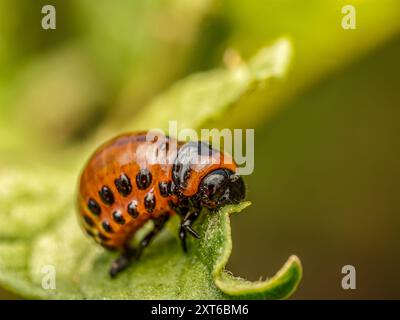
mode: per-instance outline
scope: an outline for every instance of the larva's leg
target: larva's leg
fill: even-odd
[[[141,241],[139,245],[138,252],[139,250],[139,256],[140,256],[144,248],[145,248],[150,244],[152,240],[163,228],[165,224],[168,220],[169,219],[169,215],[165,214],[167,215],[160,216],[158,219],[154,220],[154,226],[153,230],[148,233]]]
[[[147,247],[150,243],[153,238],[161,231],[165,224],[168,220],[169,216],[167,215],[163,215],[154,221],[154,226],[153,230],[148,233],[140,242],[138,248],[134,248],[126,246],[120,257],[113,261],[110,270],[110,276],[114,277],[126,268],[133,261],[131,260],[137,259],[141,256],[143,249]]]
[[[192,236],[193,236],[199,240],[200,236],[192,227],[192,225],[196,219],[197,219],[200,214],[200,212],[198,211],[194,211],[189,213],[183,218],[180,228],[179,233],[179,237],[181,241],[183,251],[187,253],[186,235],[188,231]]]
[[[112,278],[113,278],[127,267],[131,262],[134,258],[138,257],[138,250],[129,246],[125,246],[121,255],[116,259],[112,262],[111,267],[109,273]]]
[[[183,227],[182,224],[179,231],[179,238],[181,242],[182,248],[182,249],[185,253],[187,252],[186,235],[186,231]]]

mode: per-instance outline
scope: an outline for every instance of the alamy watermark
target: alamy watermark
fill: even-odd
[[[194,165],[202,166],[219,163],[228,165],[234,163],[237,165],[236,173],[239,175],[250,175],[254,169],[254,129],[200,129],[200,136],[196,130],[189,128],[178,130],[178,121],[169,121],[168,135],[175,138],[173,139],[167,138],[163,129],[153,129],[149,130],[146,136],[146,141],[153,143],[154,147],[144,146],[136,150],[136,157],[138,162],[142,161],[151,164],[173,164],[178,153],[178,141],[186,141],[189,145],[192,141],[196,143],[195,147],[189,149],[182,160]],[[168,147],[165,146],[168,139]],[[219,150],[224,150],[220,154]]]
[[[42,8],[41,13],[45,15],[42,17],[41,24],[42,28],[46,30],[51,29],[53,30],[56,29],[56,10],[54,6],[52,5],[44,5]]]
[[[348,5],[343,6],[341,11],[344,16],[342,18],[341,25],[343,29],[348,30],[356,29],[356,8],[352,5],[348,4]]]
[[[44,290],[55,290],[56,288],[56,270],[55,266],[51,265],[43,265],[41,269],[41,274],[43,274],[42,278],[41,285]]]
[[[352,290],[356,289],[356,270],[354,266],[352,265],[346,265],[342,267],[341,273],[346,275],[342,278],[341,285],[344,290],[347,290],[352,289]]]

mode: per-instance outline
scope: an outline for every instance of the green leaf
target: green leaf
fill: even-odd
[[[165,92],[152,101],[134,121],[129,127],[133,127],[144,130],[149,128],[149,122],[156,128],[167,128],[169,121],[174,120],[178,121],[178,129],[191,128],[202,128],[208,121],[217,119],[226,114],[232,106],[248,93],[258,87],[265,85],[267,80],[281,77],[285,74],[290,60],[291,50],[291,44],[288,39],[282,38],[269,47],[263,48],[247,63],[240,61],[231,65],[227,68],[222,68],[195,74],[178,82]]]
[[[259,92],[252,98],[241,103],[229,119],[229,125],[254,126],[268,121],[277,112],[282,111],[289,101],[318,84],[318,82],[348,67],[350,64],[396,38],[400,30],[400,2],[396,0],[366,0],[353,2],[345,0],[310,0],[306,3],[296,0],[276,1],[272,0],[260,1],[252,1],[233,0],[225,1],[221,14],[231,25],[235,26],[227,41],[229,45],[247,54],[258,48],[260,44],[283,34],[290,36],[295,51],[295,55],[289,77],[271,90],[264,90]],[[356,11],[356,30],[350,30],[342,28],[342,20],[346,15],[342,13],[342,8],[347,5],[352,5]]]
[[[296,288],[302,276],[302,267],[297,257],[292,256],[279,272],[269,280],[252,282],[233,277],[225,268],[232,249],[230,214],[241,211],[248,206],[248,202],[224,207],[217,213],[204,212],[194,226],[201,236],[201,240],[189,239],[189,254],[183,254],[177,236],[179,219],[175,216],[150,247],[146,249],[142,257],[115,279],[108,277],[108,269],[116,254],[108,252],[97,245],[83,233],[78,226],[74,204],[77,175],[75,170],[62,170],[63,162],[53,159],[42,168],[29,164],[30,169],[4,167],[0,172],[0,218],[8,223],[0,224],[0,282],[4,287],[25,297],[64,299],[244,299],[276,299],[287,298]],[[228,69],[210,71],[184,79],[158,98],[130,129],[138,129],[142,124],[146,129],[157,126],[163,127],[171,115],[179,115],[180,125],[198,128],[208,119],[222,115],[238,100],[270,78],[280,76],[285,72],[291,45],[284,39],[270,48],[261,50],[248,64],[241,62]],[[56,270],[56,289],[43,289],[48,271]],[[81,151],[68,155],[82,161]]]

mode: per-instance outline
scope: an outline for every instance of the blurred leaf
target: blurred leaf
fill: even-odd
[[[89,0],[76,0],[72,2],[76,9],[76,13],[82,25],[82,44],[90,53],[93,63],[97,65],[104,78],[109,80],[117,89],[117,96],[116,101],[110,101],[110,111],[106,122],[119,126],[121,121],[134,114],[149,98],[183,73],[193,46],[196,42],[201,30],[201,26],[203,22],[214,8],[217,1],[213,0],[197,0],[191,1],[177,0],[133,1],[122,1],[118,6],[107,0],[96,1],[96,6]]]
[[[141,259],[115,280],[108,278],[108,268],[115,254],[106,252],[84,236],[76,221],[74,204],[75,170],[63,172],[58,161],[48,162],[45,170],[37,169],[31,164],[30,170],[5,167],[0,173],[0,218],[8,222],[3,224],[0,230],[0,284],[27,297],[54,298],[112,298],[139,299],[205,298],[210,299],[241,298],[286,298],[295,290],[301,278],[302,272],[300,261],[294,255],[274,277],[266,281],[249,282],[232,276],[224,270],[232,249],[229,214],[240,211],[250,204],[246,203],[226,207],[214,214],[203,214],[196,227],[202,236],[201,240],[189,239],[190,251],[187,255],[183,254],[178,241],[169,230],[177,230],[178,218],[173,219],[170,224],[146,251]],[[282,39],[269,49],[263,49],[247,64],[241,62],[230,69],[210,71],[184,80],[156,100],[139,121],[134,122],[131,129],[139,129],[143,124],[148,128],[163,125],[170,115],[179,115],[179,122],[190,127],[199,128],[206,119],[220,116],[228,111],[230,106],[250,90],[256,88],[269,78],[282,75],[286,68],[291,45]],[[41,286],[45,266],[54,266],[57,273],[56,290],[44,290]],[[187,106],[194,112],[182,112]]]
[[[228,114],[230,108],[244,96],[252,90],[261,86],[268,80],[281,77],[285,72],[290,61],[291,45],[287,39],[281,39],[271,46],[261,50],[247,63],[242,62],[239,57],[234,61],[233,65],[223,69],[216,69],[192,75],[178,82],[148,105],[141,114],[136,117],[130,127],[141,129],[149,129],[150,123],[157,128],[167,129],[169,121],[174,120],[178,121],[178,129],[191,128],[203,128],[207,121],[217,119]]]
[[[31,130],[28,135],[34,144],[49,149],[55,145],[64,146],[69,142],[86,137],[102,124],[119,124],[130,116],[157,91],[182,74],[203,20],[214,8],[215,0],[198,0],[190,2],[179,0],[123,1],[117,6],[108,0],[98,0],[95,7],[91,0],[67,1],[50,1],[57,9],[57,30],[45,30],[40,27],[42,5],[49,4],[43,0],[32,2],[16,0],[0,2],[0,116],[15,121],[20,130]],[[22,139],[22,147],[29,144]],[[10,112],[2,114],[2,108]]]
[[[38,168],[34,171],[31,169],[11,168],[4,166],[0,169],[0,220],[4,222],[0,224],[0,239],[10,241],[26,239],[30,239],[49,227],[59,219],[64,213],[68,203],[71,199],[73,193],[72,188],[74,181],[71,177],[71,175],[59,170],[52,170],[51,167],[47,168]]]
[[[287,35],[293,43],[294,57],[291,65],[290,76],[278,85],[269,90],[260,91],[235,108],[229,118],[224,122],[225,126],[238,126],[247,127],[259,124],[279,110],[292,99],[317,83],[322,79],[347,66],[354,61],[399,35],[400,31],[400,2],[396,0],[355,0],[351,1],[343,0],[310,0],[306,2],[296,0],[270,1],[251,1],[231,0],[223,2],[223,6],[220,11],[221,19],[225,19],[234,26],[226,45],[235,48],[246,57],[266,42],[282,35]],[[349,4],[354,6],[356,13],[356,30],[342,28],[342,19],[345,15],[342,11],[342,7]]]
[[[104,115],[107,102],[110,96],[110,92],[106,83],[96,73],[96,69],[91,62],[91,57],[77,45],[63,47],[48,54],[43,54],[24,68],[13,83],[12,87],[8,91],[8,108],[13,108],[13,114],[21,128],[46,146],[56,143],[60,144],[74,138],[83,136],[97,125]]]

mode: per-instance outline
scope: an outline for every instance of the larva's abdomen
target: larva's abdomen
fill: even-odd
[[[176,147],[170,138],[163,141],[146,141],[146,133],[121,135],[101,146],[90,159],[81,175],[78,202],[80,216],[84,229],[99,243],[108,249],[116,249],[122,247],[148,220],[157,218],[161,215],[171,215],[175,213],[169,205],[177,202],[176,196],[172,194],[172,163],[167,161],[163,162],[161,158],[165,156],[173,157],[176,152]],[[149,163],[149,154],[158,158],[156,163]]]

